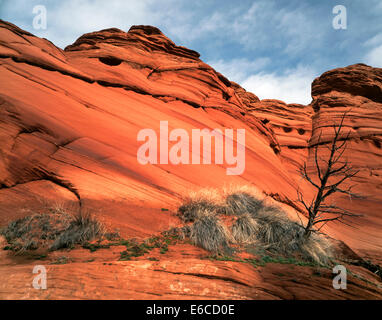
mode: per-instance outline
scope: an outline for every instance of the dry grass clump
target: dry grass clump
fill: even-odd
[[[245,214],[240,215],[233,225],[232,228],[232,236],[234,240],[238,243],[245,244],[245,243],[252,244],[256,243],[257,239],[257,235],[259,230],[259,225],[257,221],[248,213],[243,213]]]
[[[8,243],[7,249],[20,253],[29,250],[43,249],[52,250],[56,250],[62,248],[69,248],[76,244],[81,244],[94,239],[103,235],[103,229],[100,223],[88,213],[81,213],[77,215],[73,215],[69,213],[61,206],[55,206],[54,208],[50,208],[47,213],[35,214],[11,222],[4,228],[0,232],[6,239]]]
[[[183,201],[182,205],[177,209],[180,215],[184,222],[193,222],[200,218],[207,212],[211,214],[216,214],[221,213],[224,209],[223,205],[223,201],[218,192],[214,189],[204,189],[200,191],[192,193],[186,198]]]
[[[263,248],[277,254],[281,254],[285,256],[291,256],[296,255],[301,257],[302,259],[320,264],[328,264],[332,255],[329,242],[321,236],[317,235],[312,235],[307,240],[304,236],[304,228],[296,222],[290,220],[285,213],[276,207],[266,207],[257,212],[253,215],[259,226],[256,237],[262,244]]]
[[[53,210],[49,213],[45,214],[35,214],[10,222],[8,226],[2,229],[1,233],[6,239],[8,243],[8,249],[15,251],[20,253],[27,250],[35,250],[39,248],[45,247],[69,227],[72,218],[71,215]]]
[[[263,196],[259,195],[257,190],[249,187],[231,188],[222,192],[220,196],[216,190],[214,192],[200,193],[204,196],[192,197],[178,209],[185,222],[195,222],[191,227],[190,237],[193,243],[213,252],[219,252],[223,248],[229,248],[230,241],[243,245],[249,245],[279,255],[290,257],[298,257],[304,260],[324,265],[329,263],[333,254],[330,243],[327,239],[320,235],[314,234],[307,239],[304,235],[304,228],[298,223],[289,219],[286,213],[280,208],[275,206]],[[217,217],[223,214],[237,216],[236,220],[232,226],[231,235]]]
[[[179,207],[178,211],[180,214],[184,222],[193,222],[197,220],[203,216],[205,212],[214,213],[216,213],[219,207],[218,208],[215,204],[203,199],[199,200],[190,199],[187,201]]]
[[[198,219],[191,227],[190,233],[189,237],[194,244],[214,253],[222,253],[226,252],[229,248],[229,234],[227,230],[223,224],[219,220],[217,216],[209,214],[205,214]]]
[[[97,238],[101,238],[104,234],[104,229],[101,223],[94,218],[88,211],[80,211],[80,213],[74,216],[68,227],[57,237],[51,246],[49,250],[57,250],[63,248],[70,248],[77,244],[84,244],[89,241],[93,240]]]
[[[263,207],[263,200],[258,199],[246,192],[238,192],[227,195],[226,200],[226,206],[225,208],[226,214],[239,216],[246,213],[255,213]]]
[[[308,240],[302,241],[299,247],[302,257],[306,260],[317,263],[321,265],[331,265],[334,255],[334,251],[330,240],[322,235],[312,234]]]
[[[260,210],[255,212],[251,212],[252,217],[258,222],[259,226],[257,234],[258,239],[262,242],[268,247],[277,247],[283,243],[292,241],[296,235],[299,235],[299,230],[303,231],[302,227],[296,223],[288,219],[286,215],[282,211],[275,207],[265,207]]]

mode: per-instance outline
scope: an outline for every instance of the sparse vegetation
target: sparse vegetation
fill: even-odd
[[[86,244],[87,242],[97,238],[101,238],[104,233],[103,226],[89,213],[91,212],[81,210],[78,214],[74,216],[69,225],[54,241],[49,250],[57,250],[63,248],[72,248],[76,244]]]
[[[303,266],[316,267],[317,265],[316,263],[297,259],[292,257],[287,258],[282,256],[276,256],[262,255],[258,258],[247,258],[243,259],[225,255],[213,255],[206,258],[211,260],[222,261],[227,261],[243,263],[249,263],[255,267],[260,267],[258,266],[264,267],[267,263],[290,264],[299,266]]]
[[[89,249],[91,251],[89,252],[94,252],[98,250],[99,249],[106,249],[110,248],[110,245],[108,244],[92,243],[86,243],[81,246],[85,249]]]
[[[165,254],[169,250],[168,246],[176,243],[180,239],[180,235],[181,231],[177,229],[174,229],[164,232],[159,236],[152,237],[143,241],[139,241],[134,239],[128,240],[123,240],[123,245],[126,246],[126,250],[122,251],[121,254],[120,260],[124,261],[128,261],[135,257],[139,257],[144,255],[148,253],[154,249],[158,248],[160,254]],[[151,256],[150,260],[154,261],[152,257]]]
[[[260,226],[256,220],[248,213],[244,213],[238,217],[236,221],[232,227],[232,235],[235,241],[239,243],[248,243],[252,244],[256,243],[257,239],[257,235],[259,231]]]
[[[302,261],[307,264],[314,263],[321,265],[325,265],[330,263],[333,255],[330,243],[324,236],[315,234],[308,238],[304,237],[304,227],[297,222],[290,220],[284,211],[263,197],[259,196],[258,192],[251,192],[250,187],[233,190],[225,191],[220,199],[212,191],[201,193],[203,194],[186,200],[179,209],[179,213],[183,218],[184,222],[194,222],[189,226],[190,232],[188,236],[192,243],[221,256],[227,256],[227,252],[234,252],[236,248],[247,247],[264,250],[272,256],[277,256],[279,261]],[[221,222],[224,215],[231,216],[234,220],[230,230]],[[208,196],[212,194],[213,198],[210,202]]]
[[[209,251],[216,253],[223,252],[227,252],[229,249],[229,235],[228,231],[215,215],[209,213],[205,213],[192,225],[190,234],[190,238],[193,243]]]
[[[329,201],[333,195],[344,194],[354,198],[361,198],[361,195],[352,192],[354,185],[344,186],[358,174],[359,170],[355,170],[349,163],[348,160],[343,160],[343,156],[346,150],[348,140],[350,136],[350,130],[346,135],[342,132],[347,112],[345,112],[342,117],[339,124],[333,124],[333,128],[334,132],[333,139],[327,146],[329,153],[325,160],[318,153],[319,146],[326,142],[321,140],[322,132],[321,132],[314,147],[314,157],[316,170],[314,174],[308,172],[306,163],[305,162],[300,171],[302,177],[312,185],[317,190],[310,202],[305,199],[302,193],[298,190],[297,194],[299,202],[301,202],[308,218],[305,228],[304,236],[308,238],[314,233],[330,222],[338,221],[345,224],[349,224],[345,220],[362,216],[336,205],[334,201]]]
[[[54,261],[49,264],[66,264],[71,260],[66,256],[61,256],[59,257]]]
[[[277,207],[269,206],[258,211],[254,216],[259,226],[257,234],[257,238],[261,243],[263,247],[271,252],[289,257],[295,255],[306,261],[311,261],[320,264],[326,264],[330,262],[330,258],[332,255],[330,243],[323,236],[315,235],[308,239],[304,237],[304,228],[296,222],[292,221]]]
[[[197,220],[203,216],[205,212],[216,213],[217,213],[220,207],[214,203],[212,203],[206,200],[202,199],[198,200],[192,199],[188,199],[184,204],[180,206],[178,210],[184,222],[193,222]]]
[[[202,190],[198,193],[191,193],[190,196],[184,199],[182,205],[178,208],[178,212],[180,216],[184,222],[193,222],[200,218],[207,212],[214,214],[222,213],[225,209],[224,205],[220,196],[215,190],[205,189],[207,190]]]
[[[239,216],[246,213],[255,213],[259,211],[264,205],[263,200],[255,198],[246,192],[237,192],[227,195],[226,200],[226,214]]]
[[[115,240],[120,239],[120,235],[118,231],[114,231],[116,232],[106,232],[104,235],[105,239],[109,240],[107,241],[111,241]]]
[[[133,241],[131,242],[126,244],[126,250],[122,252],[121,251],[121,255],[120,260],[124,261],[131,260],[132,257],[138,257],[143,255],[149,252],[150,247],[145,243],[138,243]]]
[[[206,257],[211,260],[222,261],[240,262],[248,262],[245,260],[236,258],[232,256],[224,255],[214,255]]]
[[[19,253],[31,250],[44,249],[52,251],[64,248],[71,248],[76,244],[84,245],[90,241],[97,238],[101,238],[104,232],[101,224],[87,212],[81,212],[77,215],[73,215],[69,213],[60,206],[49,209],[46,213],[40,214],[35,214],[19,219],[8,224],[8,226],[1,230],[1,234],[5,237],[8,243],[7,249]]]

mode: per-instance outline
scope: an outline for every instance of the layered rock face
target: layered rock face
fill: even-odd
[[[233,184],[253,183],[270,193],[275,192],[290,198],[294,196],[293,181],[283,166],[278,155],[280,149],[276,137],[249,109],[236,93],[234,88],[228,80],[200,60],[194,51],[177,46],[154,27],[136,26],[127,33],[115,28],[84,35],[64,51],[54,47],[50,42],[35,37],[4,21],[0,29],[2,38],[1,57],[2,80],[1,93],[2,104],[1,127],[2,152],[0,178],[7,201],[1,220],[2,224],[14,217],[13,207],[20,199],[10,195],[21,188],[24,197],[49,187],[86,206],[104,207],[102,215],[119,225],[124,221],[124,226],[138,235],[152,231],[138,228],[137,219],[146,227],[139,208],[139,218],[132,213],[122,213],[123,219],[116,213],[128,206],[159,208],[176,205],[180,197],[195,189]],[[243,175],[227,176],[226,171],[227,164],[219,165],[140,165],[137,160],[137,150],[144,143],[136,141],[140,129],[150,128],[159,133],[160,121],[168,121],[169,130],[181,127],[191,134],[191,129],[241,128],[246,130],[246,166]],[[111,201],[111,206],[101,205]],[[36,193],[44,196],[46,191]]]
[[[325,144],[331,141],[334,133],[332,124],[339,124],[346,111],[341,139],[347,138],[347,148],[342,159],[347,161],[359,172],[353,180],[354,191],[364,197],[364,199],[350,199],[345,195],[338,198],[338,203],[365,216],[355,224],[356,229],[347,227],[341,228],[334,233],[338,236],[341,232],[341,236],[350,245],[367,249],[371,247],[378,250],[381,246],[382,232],[381,216],[382,208],[382,171],[382,69],[369,67],[360,63],[343,68],[328,71],[315,80],[312,85],[312,94],[313,100],[311,105],[315,112],[312,118],[312,136],[309,143],[311,148],[319,142]],[[314,171],[314,155],[310,147],[309,160],[310,170]],[[328,150],[323,147],[321,152],[323,158],[327,157]]]
[[[325,73],[312,84],[312,105],[287,104],[276,100],[260,100],[204,63],[197,52],[176,45],[157,28],[148,26],[134,26],[127,32],[114,28],[83,35],[73,44],[62,50],[47,40],[38,38],[8,22],[0,21],[0,226],[38,210],[44,202],[68,202],[94,212],[105,225],[119,229],[123,237],[146,237],[180,224],[175,212],[181,198],[193,190],[210,187],[251,184],[282,203],[291,215],[295,217],[297,187],[310,197],[313,189],[298,176],[297,170],[304,161],[312,162],[311,148],[317,143],[318,134],[323,130],[324,143],[331,140],[330,123],[338,120],[343,111],[351,108],[346,125],[351,129],[349,158],[362,172],[359,181],[361,191],[373,193],[368,199],[355,203],[368,214],[359,220],[360,228],[355,232],[340,225],[327,227],[328,233],[358,249],[374,250],[376,258],[380,255],[382,245],[381,230],[381,140],[382,125],[381,84],[381,70],[362,65],[357,65]],[[273,266],[264,274],[230,261],[216,263],[199,260],[206,253],[194,247],[179,248],[175,247],[157,263],[148,261],[118,262],[108,270],[104,262],[117,257],[103,256],[93,264],[84,265],[82,260],[67,266],[51,266],[50,271],[57,284],[49,297],[70,298],[69,293],[60,287],[75,272],[77,281],[71,284],[70,291],[78,298],[159,298],[303,298],[311,284],[309,270],[299,269],[301,287],[293,289],[293,271],[282,284],[273,273],[287,272],[287,267]],[[192,129],[245,129],[245,169],[242,175],[226,175],[231,164],[214,164],[215,153],[212,147],[212,164],[139,164],[136,153],[143,142],[136,140],[141,129],[151,129],[158,133],[158,144],[163,142],[159,135],[160,121],[167,121],[169,130],[182,128],[192,137]],[[2,282],[0,296],[16,298],[48,298],[42,293],[22,289],[29,270],[27,264],[16,268],[13,280]],[[340,297],[378,297],[379,293],[362,289],[362,283],[355,282],[353,292]],[[310,298],[336,298],[336,290],[311,289]],[[7,258],[0,265],[1,273],[8,272],[13,262]],[[327,277],[316,281],[316,286],[331,285],[329,272]],[[118,274],[127,286],[118,288],[114,281]],[[144,278],[141,287],[136,280]],[[86,290],[81,289],[84,283],[89,284]],[[93,272],[92,281],[86,277]]]

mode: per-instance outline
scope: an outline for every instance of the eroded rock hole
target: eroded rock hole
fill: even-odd
[[[117,58],[111,57],[101,57],[100,56],[99,61],[107,65],[112,66],[116,66],[121,64],[122,62],[123,61]]]
[[[381,147],[381,141],[374,139],[373,138],[373,142],[376,147],[380,149]]]
[[[301,128],[300,128],[297,130],[299,135],[301,135],[305,134],[305,130]]]

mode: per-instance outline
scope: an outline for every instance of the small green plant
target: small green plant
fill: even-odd
[[[138,257],[143,255],[149,252],[145,244],[132,243],[127,246],[125,251],[121,252],[121,255],[120,260],[122,261],[126,261],[131,260],[132,257]]]
[[[164,254],[168,251],[168,247],[167,246],[163,246],[160,250],[160,254]]]
[[[110,242],[106,245],[113,246],[128,246],[130,242],[129,240],[124,239],[120,239],[117,241]]]
[[[245,260],[239,258],[233,257],[235,256],[223,255],[214,255],[206,257],[211,260],[222,261],[240,262],[245,262]]]
[[[268,263],[284,264],[288,264],[300,266],[306,266],[313,267],[318,265],[315,263],[305,261],[296,259],[297,258],[290,257],[286,258],[282,256],[273,256],[265,255],[260,257],[260,259],[247,259],[245,260],[255,266],[264,266]]]
[[[251,264],[252,266],[256,268],[260,266],[262,267],[265,266],[265,262],[261,260],[257,259],[245,259],[246,262]]]
[[[58,257],[55,261],[50,263],[51,264],[66,264],[71,260],[66,256],[62,256]]]
[[[179,230],[172,230],[164,232],[159,236],[155,236],[147,239],[140,242],[134,239],[128,240],[124,240],[124,245],[126,246],[126,250],[122,251],[120,259],[122,261],[128,261],[135,257],[139,257],[144,255],[148,253],[154,249],[159,249],[160,254],[165,254],[169,250],[168,246],[176,243],[179,239]]]
[[[41,260],[47,258],[47,255],[45,254],[42,254],[32,257],[37,260]]]
[[[120,235],[118,231],[114,231],[116,232],[106,232],[104,235],[105,239],[109,240],[107,241],[112,241],[120,239]]]
[[[105,249],[110,248],[110,245],[108,244],[89,243],[86,243],[81,246],[85,249],[89,249],[91,251],[89,252],[94,252],[98,250],[99,249]]]

